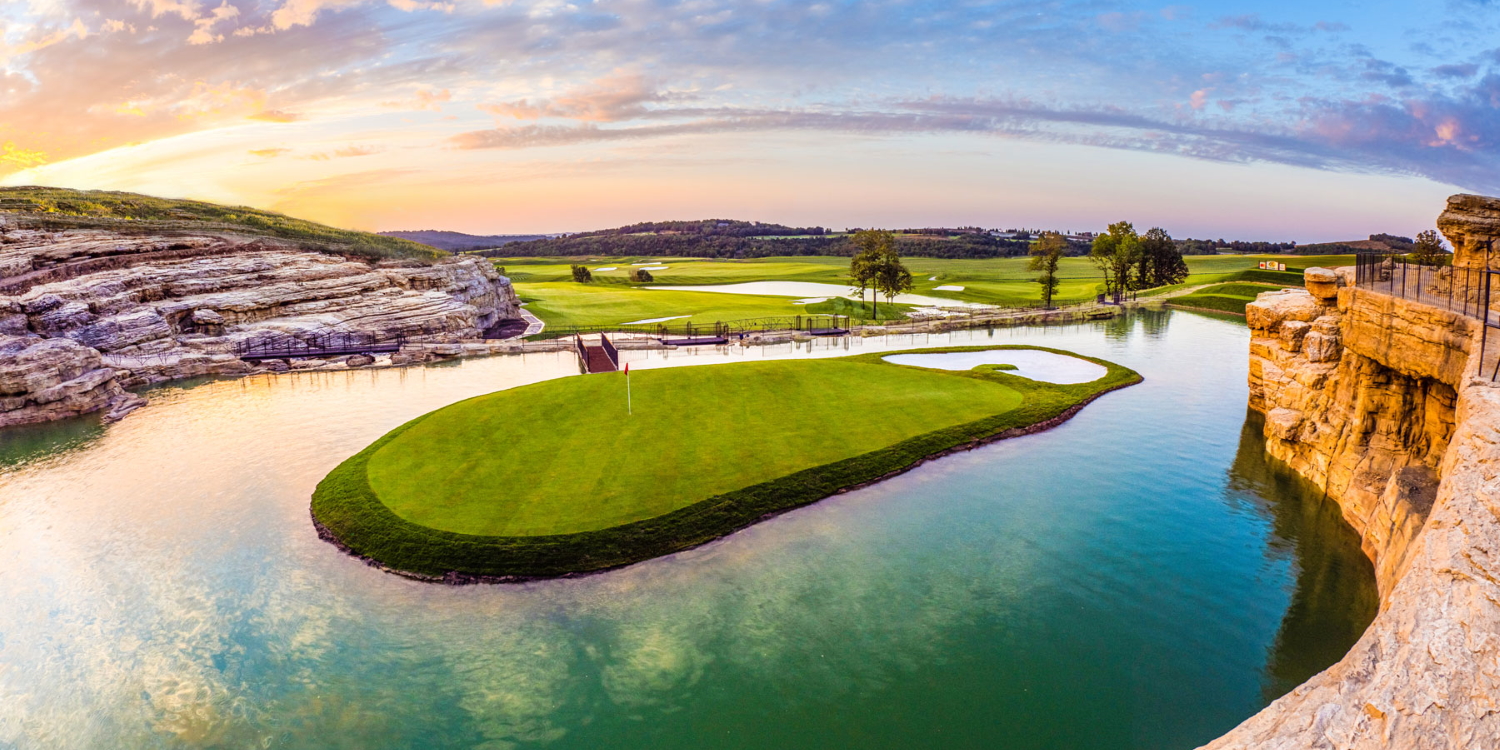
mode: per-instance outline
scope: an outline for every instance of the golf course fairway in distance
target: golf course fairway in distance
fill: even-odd
[[[641,370],[632,374],[634,414],[626,414],[624,374],[614,373],[564,378],[485,395],[445,407],[404,424],[340,465],[321,482],[313,495],[312,512],[323,537],[394,572],[455,582],[553,577],[618,567],[705,543],[767,517],[908,469],[932,456],[1053,426],[1102,393],[1140,381],[1136,372],[1098,359],[1108,372],[1093,382],[1069,385],[1033,381],[989,367],[957,372],[892,364],[883,353],[830,359],[771,361]],[[925,353],[1033,347],[969,347],[920,351]]]

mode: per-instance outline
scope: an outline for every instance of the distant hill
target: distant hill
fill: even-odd
[[[45,187],[0,188],[0,225],[7,214],[27,223],[55,229],[101,228],[124,234],[166,234],[221,232],[270,237],[292,242],[307,249],[335,254],[373,258],[405,258],[432,261],[446,256],[432,247],[401,239],[352,230],[340,229],[263,210],[190,200],[166,199],[131,193],[107,191],[85,191]]]
[[[494,249],[510,243],[546,239],[557,235],[473,235],[454,231],[432,230],[417,230],[413,231],[397,231],[379,232],[383,236],[404,239],[452,252]]]
[[[706,220],[649,222],[512,244],[481,254],[492,257],[581,257],[586,256],[744,258],[779,256],[848,256],[854,253],[846,235],[823,227],[798,227],[750,221],[710,219]],[[1029,240],[995,236],[977,229],[926,229],[897,232],[898,249],[903,255],[944,258],[983,258],[1022,255],[1030,250]],[[1076,252],[1087,251],[1081,244]]]

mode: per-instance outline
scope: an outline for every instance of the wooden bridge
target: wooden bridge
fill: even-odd
[[[575,348],[580,360],[581,369],[585,374],[605,372],[616,372],[619,368],[619,360],[618,351],[606,335],[601,333],[599,346],[588,345],[580,335],[575,334]]]

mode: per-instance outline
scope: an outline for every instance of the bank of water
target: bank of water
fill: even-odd
[[[959,344],[1032,343],[1103,357],[1141,371],[1145,383],[1104,397],[1059,429],[943,459],[887,482],[778,517],[703,548],[597,576],[516,586],[443,587],[410,581],[366,567],[316,538],[307,513],[312,487],[336,464],[401,422],[468,396],[577,372],[569,353],[483,359],[420,369],[290,375],[172,386],[151,393],[152,405],[107,428],[90,419],[0,433],[0,747],[31,748],[708,748],[1190,748],[1224,731],[1340,656],[1374,615],[1373,574],[1334,508],[1264,456],[1244,406],[1247,336],[1242,325],[1181,312],[1158,312],[1070,327],[819,342],[795,347],[624,353],[636,368]],[[548,426],[515,424],[515,436]],[[672,456],[649,457],[671,472]]]

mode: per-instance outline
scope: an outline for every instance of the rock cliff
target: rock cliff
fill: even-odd
[[[453,258],[436,261],[351,258],[317,251],[291,241],[229,233],[131,233],[85,228],[57,231],[36,226],[20,217],[0,215],[0,425],[42,421],[105,409],[117,417],[141,402],[122,389],[187,376],[249,373],[255,368],[234,354],[236,346],[248,341],[307,337],[332,331],[385,336],[417,334],[430,341],[474,339],[520,313],[511,285],[482,258]]]
[[[1479,351],[1482,324],[1476,319],[1438,307],[1347,286],[1348,276],[1308,271],[1307,289],[1264,294],[1246,310],[1252,333],[1250,370],[1251,406],[1265,412],[1267,450],[1325,489],[1363,539],[1363,548],[1375,565],[1382,606],[1374,622],[1345,658],[1206,747],[1274,749],[1311,748],[1500,748],[1500,480],[1500,387],[1481,375]],[[1461,254],[1455,260],[1484,267],[1490,242],[1500,235],[1500,200],[1455,195],[1439,224]]]

